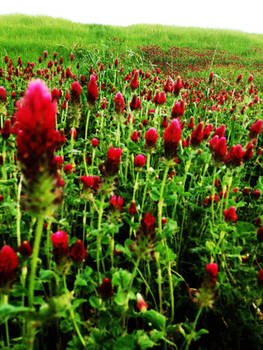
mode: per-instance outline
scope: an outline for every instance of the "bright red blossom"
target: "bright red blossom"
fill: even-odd
[[[13,281],[15,278],[16,271],[18,266],[18,259],[17,255],[11,247],[7,245],[4,245],[0,251],[0,293],[2,288],[3,290],[9,289],[10,285]]]
[[[93,75],[90,76],[90,81],[87,88],[87,99],[88,103],[94,106],[95,105],[98,98],[98,88],[96,80],[96,77]]]
[[[170,124],[165,130],[163,134],[164,142],[165,153],[166,157],[172,158],[176,156],[177,150],[178,145],[181,138],[181,128],[180,123],[177,119],[173,119]]]
[[[86,250],[81,240],[78,239],[75,243],[71,248],[70,253],[72,260],[77,263],[80,263],[85,259],[86,255]]]

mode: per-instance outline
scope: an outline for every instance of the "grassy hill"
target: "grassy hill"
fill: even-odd
[[[6,15],[0,16],[0,47],[2,56],[6,54],[16,57],[20,55],[27,59],[33,59],[45,50],[57,50],[61,54],[67,53],[80,48],[85,50],[90,49],[95,47],[100,50],[111,49],[121,50],[134,49],[138,46],[157,45],[164,49],[171,47],[184,47],[215,50],[224,50],[243,57],[260,61],[262,56],[263,39],[263,35],[257,34],[250,34],[239,31],[194,28],[158,25],[146,25],[142,24],[125,27],[93,24],[85,24],[75,23],[68,20],[43,16],[29,16],[17,14],[18,15]]]

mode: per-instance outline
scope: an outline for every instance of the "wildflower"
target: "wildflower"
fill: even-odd
[[[198,146],[200,145],[203,138],[203,126],[202,122],[200,122],[192,133],[191,137],[190,142],[192,146]]]
[[[246,145],[246,150],[243,154],[243,160],[246,161],[247,161],[253,157],[254,144],[250,142],[249,142],[247,146]]]
[[[252,195],[255,199],[259,199],[261,194],[259,190],[253,190]]]
[[[221,127],[216,128],[214,132],[213,137],[217,135],[219,138],[223,137],[225,133],[226,127],[224,124],[220,126]]]
[[[59,203],[62,192],[58,190],[54,191],[54,183],[56,183],[58,177],[57,168],[53,161],[54,151],[59,144],[60,138],[59,132],[55,130],[56,122],[56,102],[51,102],[51,95],[45,83],[38,79],[29,83],[25,97],[17,105],[17,110],[16,115],[17,121],[16,125],[17,141],[17,155],[21,165],[25,181],[25,187],[28,197],[28,203],[33,211],[38,213],[45,209],[49,210],[51,205]]]
[[[148,305],[144,300],[141,294],[139,293],[137,293],[136,296],[137,302],[137,306],[140,311],[143,312],[147,311]]]
[[[6,119],[0,132],[3,138],[7,140],[12,132],[11,119]]]
[[[15,278],[16,272],[18,265],[18,257],[17,255],[11,247],[7,245],[4,245],[0,251],[0,292],[6,293],[9,290],[11,285]]]
[[[263,121],[261,120],[257,120],[251,127],[250,129],[249,138],[253,139],[257,137],[261,132],[262,131],[262,127]]]
[[[116,113],[119,114],[123,114],[124,110],[124,99],[121,93],[119,91],[114,98],[115,108]]]
[[[146,159],[147,158],[143,155],[137,155],[134,160],[134,166],[138,168],[141,168],[145,165]]]
[[[241,145],[235,145],[237,146],[232,146],[229,152],[226,154],[225,159],[225,164],[234,166],[238,166],[242,164],[243,154],[244,153]]]
[[[87,87],[87,100],[89,104],[94,106],[96,103],[98,96],[98,89],[96,79],[97,78],[93,75],[90,76],[90,81]]]
[[[85,259],[86,255],[86,251],[84,246],[81,240],[79,238],[71,248],[70,253],[70,255],[72,259],[75,263],[80,263]]]
[[[81,85],[76,81],[74,81],[71,86],[70,94],[70,98],[73,103],[75,102],[78,103],[80,102],[81,89]]]
[[[120,148],[113,148],[112,144],[108,151],[107,160],[106,165],[105,163],[106,171],[106,175],[110,176],[114,176],[117,175],[119,168],[120,164],[120,160],[122,152],[122,149]]]
[[[155,217],[148,212],[147,212],[145,216],[142,220],[141,225],[141,229],[144,235],[148,236],[149,234],[150,236],[154,235],[155,231],[155,221],[156,221]]]
[[[69,163],[67,163],[64,167],[63,169],[66,174],[71,174],[72,170],[72,165]]]
[[[117,198],[116,195],[115,195],[113,196],[112,196],[110,200],[110,204],[112,209],[120,212],[122,211],[123,202],[123,198],[119,196]]]
[[[6,101],[6,99],[7,97],[5,88],[2,86],[0,86],[0,103],[5,103]]]
[[[137,214],[136,202],[133,202],[133,200],[130,204],[128,211],[130,215],[133,215]]]
[[[180,91],[183,87],[183,83],[180,77],[178,77],[175,84],[173,85],[172,90],[175,96],[178,96],[180,92]]]
[[[183,116],[185,112],[185,109],[184,100],[180,100],[182,101],[180,103],[176,102],[173,107],[172,110],[171,114],[172,118],[175,118]]]
[[[236,214],[236,208],[233,206],[232,206],[228,209],[224,210],[224,220],[227,221],[232,222],[236,222],[238,218],[238,216]]]
[[[257,233],[257,238],[259,242],[263,242],[263,227],[259,227],[261,228],[258,228]]]
[[[104,278],[102,284],[99,286],[98,291],[101,296],[104,300],[109,298],[114,295],[112,284],[110,278]]]
[[[225,156],[227,151],[226,138],[224,137],[219,138],[217,135],[211,139],[209,143],[210,147],[210,150],[211,148],[213,152],[213,156],[215,160],[216,161],[224,161]]]
[[[99,143],[99,140],[97,138],[93,138],[91,141],[91,144],[93,148],[98,147]]]
[[[145,139],[147,148],[148,147],[155,147],[157,141],[158,135],[158,134],[155,128],[150,128],[145,134]]]
[[[106,109],[107,105],[107,101],[106,97],[103,97],[103,100],[101,105],[101,109]]]
[[[134,95],[131,102],[130,103],[130,107],[132,111],[135,110],[140,110],[141,108],[141,103],[140,98],[136,95]]]
[[[210,71],[209,78],[209,84],[211,84],[213,80],[214,76],[213,70],[211,73]]]
[[[131,136],[131,140],[135,143],[137,143],[139,136],[137,131],[135,130],[134,130]]]
[[[139,73],[137,70],[134,74],[132,79],[130,83],[130,86],[132,90],[136,90],[139,85],[138,78]]]
[[[51,234],[51,239],[53,246],[54,260],[55,258],[56,263],[60,264],[60,263],[64,262],[67,257],[68,257],[69,253],[68,238],[67,233],[60,230],[53,234]]]
[[[19,253],[21,254],[23,258],[26,258],[32,255],[32,248],[30,244],[27,240],[24,240],[18,248]]]
[[[262,269],[258,272],[257,276],[258,284],[259,286],[263,286],[263,269]]]
[[[101,183],[101,180],[99,176],[88,176],[84,175],[79,178],[79,180],[83,183],[84,187],[84,191],[89,189],[91,190],[98,191],[99,188]]]
[[[165,130],[163,134],[164,142],[165,153],[166,157],[171,158],[175,157],[177,152],[177,148],[180,140],[181,138],[181,128],[178,119],[173,119],[170,124]]]

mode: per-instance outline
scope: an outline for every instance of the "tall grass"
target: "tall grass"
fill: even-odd
[[[208,49],[229,51],[235,55],[252,58],[259,61],[262,57],[263,35],[257,34],[250,34],[239,31],[195,28],[158,25],[148,25],[142,24],[125,27],[93,24],[86,24],[74,23],[68,20],[43,16],[29,16],[17,14],[18,15],[6,15],[0,16],[0,43],[1,55],[7,54],[14,57],[19,55],[28,60],[33,59],[45,50],[57,50],[62,55],[72,51],[77,48],[88,50],[95,47],[101,50],[110,49],[123,50],[134,49],[138,46],[153,45],[157,45],[164,49],[174,46],[179,47],[201,48]]]

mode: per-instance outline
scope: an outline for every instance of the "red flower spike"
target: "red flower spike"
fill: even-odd
[[[146,235],[154,235],[155,231],[155,222],[156,220],[154,216],[147,212],[145,216],[142,220],[141,225],[142,232]]]
[[[139,293],[137,293],[136,296],[137,302],[137,306],[139,310],[139,311],[143,312],[147,311],[148,305],[144,300],[141,294]]]
[[[93,138],[91,141],[91,144],[93,148],[94,148],[98,147],[99,143],[99,140],[97,138]]]
[[[114,293],[113,290],[112,284],[110,278],[104,278],[102,284],[99,286],[98,291],[101,296],[104,300],[109,298],[113,296]]]
[[[105,165],[106,171],[106,175],[110,176],[114,176],[117,175],[119,168],[121,155],[122,153],[122,149],[120,148],[113,148],[112,144],[108,151],[107,161]]]
[[[27,240],[26,240],[21,243],[21,244],[18,248],[19,253],[21,254],[23,258],[26,258],[32,255],[32,248],[30,244]]]
[[[173,107],[172,110],[171,114],[172,118],[174,118],[175,120],[175,118],[183,116],[185,112],[185,109],[184,100],[183,101],[182,99],[180,103],[176,102]]]
[[[70,253],[72,260],[76,263],[80,263],[85,259],[86,255],[86,250],[81,240],[77,240],[73,246],[71,248]]]
[[[147,158],[143,155],[137,155],[134,160],[134,166],[138,168],[141,168],[145,165],[146,159]]]
[[[249,136],[251,139],[255,138],[260,134],[262,130],[262,126],[263,122],[262,120],[258,120],[251,126]]]
[[[81,85],[76,81],[72,83],[70,92],[70,97],[73,103],[75,102],[79,103],[80,99],[81,91]]]
[[[131,202],[130,205],[129,209],[128,210],[128,211],[130,215],[134,215],[137,214],[136,202]]]
[[[216,278],[218,273],[218,265],[215,263],[210,263],[206,265],[206,271],[208,275],[209,276],[213,278]]]
[[[224,220],[227,221],[232,222],[236,222],[238,218],[238,216],[236,214],[236,208],[233,206],[228,209],[224,210]]]
[[[199,122],[199,123],[195,129],[192,133],[190,141],[190,144],[193,146],[198,146],[200,145],[203,138],[203,126],[202,122]]]
[[[6,97],[6,91],[4,87],[2,86],[0,86],[0,104],[1,102],[4,103],[6,102],[7,95]]]
[[[52,234],[51,235],[51,240],[53,245],[54,251],[54,257],[56,262],[58,263],[62,260],[68,257],[69,253],[68,238],[67,233],[62,231],[57,231],[56,233]]]
[[[261,228],[258,228],[257,233],[257,239],[259,242],[263,242],[263,227],[259,227]]]
[[[145,138],[147,148],[148,147],[155,147],[158,137],[158,134],[155,128],[150,128],[145,134]]]
[[[261,288],[263,285],[263,269],[262,269],[258,272],[257,276],[258,284]]]
[[[133,132],[131,136],[131,140],[135,143],[139,142],[138,141],[139,136],[137,131],[136,130],[134,131]]]
[[[72,165],[69,163],[67,163],[64,167],[63,169],[66,174],[71,174],[72,170]]]
[[[91,75],[90,77],[90,81],[87,88],[87,99],[88,103],[94,106],[95,105],[98,98],[98,88],[95,75]]]
[[[165,130],[163,134],[164,142],[165,153],[166,157],[170,158],[174,158],[176,156],[177,150],[178,145],[181,138],[181,128],[178,119],[173,119],[170,124]]]
[[[114,210],[116,210],[120,212],[122,211],[123,202],[123,198],[119,196],[117,198],[115,195],[111,197],[110,202],[111,208]]]
[[[124,110],[124,103],[125,105],[124,99],[121,93],[119,91],[114,98],[115,108],[116,113],[119,114],[123,114]]]
[[[4,245],[0,251],[0,292],[1,290],[5,291],[9,289],[11,284],[15,278],[16,271],[18,266],[18,257],[17,255],[11,247],[7,245]]]

